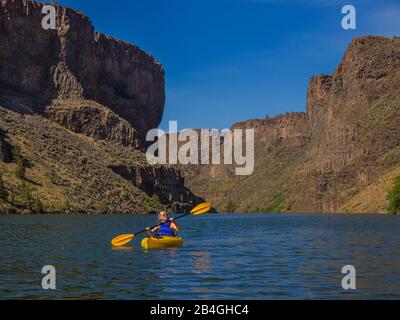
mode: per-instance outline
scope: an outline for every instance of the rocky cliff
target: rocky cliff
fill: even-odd
[[[152,56],[134,45],[95,32],[89,19],[82,14],[69,8],[57,6],[56,30],[44,30],[40,22],[44,16],[41,12],[44,4],[28,0],[0,0],[0,213],[13,213],[49,212],[56,213],[142,213],[167,208],[174,210],[187,210],[202,200],[185,187],[185,181],[178,171],[163,167],[150,167],[147,163],[143,152],[145,133],[150,129],[158,126],[163,113],[164,103],[164,69]]]
[[[155,58],[134,45],[95,32],[88,18],[75,10],[57,6],[57,30],[44,30],[41,26],[43,4],[28,0],[0,0],[0,212],[76,212],[91,213],[106,212],[141,213],[168,207],[175,210],[187,209],[202,200],[191,191],[212,202],[218,211],[271,212],[386,212],[386,193],[396,175],[400,175],[400,39],[368,36],[355,39],[350,43],[341,62],[332,75],[323,74],[311,78],[307,93],[306,112],[289,113],[270,119],[256,119],[235,124],[232,128],[255,128],[255,170],[251,176],[234,176],[235,167],[223,165],[165,167],[148,165],[143,152],[144,137],[148,129],[158,126],[164,109],[164,70]]]
[[[229,167],[217,166],[210,166],[203,168],[187,168],[185,174],[191,177],[190,184],[193,190],[205,198],[214,201],[218,210],[224,210],[229,203],[229,209],[237,211],[355,212],[386,212],[386,193],[393,179],[400,170],[400,39],[368,36],[355,39],[350,43],[342,61],[331,76],[324,74],[311,78],[307,94],[307,112],[283,115],[272,119],[246,121],[232,127],[255,128],[255,171],[250,177],[235,177]]]
[[[54,99],[71,100],[92,100],[105,106],[130,123],[136,130],[142,141],[148,129],[157,127],[162,117],[164,105],[164,70],[160,63],[152,56],[136,46],[110,37],[95,31],[89,19],[79,12],[63,7],[57,7],[57,30],[43,29],[41,23],[44,16],[41,12],[43,4],[28,0],[0,0],[0,84],[2,92],[10,88],[19,95],[34,95],[42,99],[41,103],[34,106],[38,112]]]

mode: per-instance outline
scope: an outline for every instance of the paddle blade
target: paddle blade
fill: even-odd
[[[211,208],[211,204],[209,203],[201,203],[191,210],[191,213],[194,215],[198,215],[203,213],[207,213]]]
[[[123,234],[118,236],[113,239],[112,238],[111,244],[116,247],[119,247],[124,245],[131,241],[135,236],[134,234]]]

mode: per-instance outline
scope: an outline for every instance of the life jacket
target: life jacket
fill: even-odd
[[[158,235],[161,236],[175,236],[175,231],[170,227],[171,223],[172,222],[168,222],[161,225],[158,231]]]

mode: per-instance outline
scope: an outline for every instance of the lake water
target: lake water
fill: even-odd
[[[361,215],[218,214],[184,217],[180,222],[185,245],[180,248],[144,251],[140,246],[141,236],[131,242],[131,247],[124,250],[112,250],[110,240],[118,234],[134,232],[154,223],[155,216],[0,216],[0,299],[76,299],[80,298],[95,299],[360,299],[400,299],[400,216]],[[41,270],[43,265],[54,265],[57,272],[57,289],[52,291],[41,289]],[[357,272],[357,289],[348,291],[342,290],[341,281],[344,276],[341,272],[343,265],[353,265]]]

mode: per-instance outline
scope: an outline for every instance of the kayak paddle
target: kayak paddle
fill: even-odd
[[[166,222],[161,223],[149,228],[140,231],[133,234],[123,234],[118,236],[113,239],[112,239],[111,243],[114,247],[118,247],[122,246],[126,244],[132,240],[138,235],[145,232],[150,229],[152,229],[168,222],[170,221],[166,221]],[[182,215],[173,220],[177,220],[181,218],[190,214],[197,215],[204,214],[202,213],[207,213],[211,208],[211,204],[209,203],[201,203],[194,208],[189,212]]]

